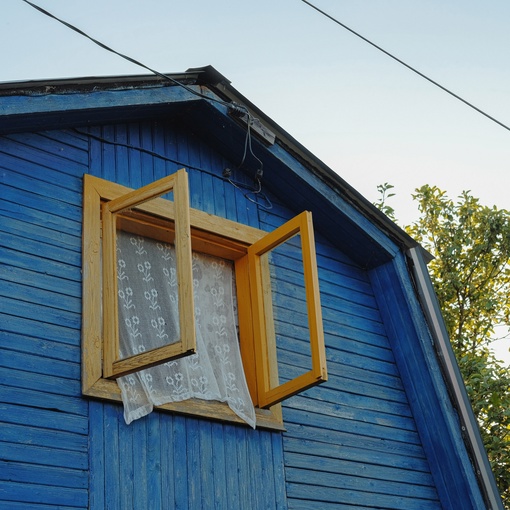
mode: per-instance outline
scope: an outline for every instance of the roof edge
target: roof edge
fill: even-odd
[[[493,510],[504,510],[499,492],[479,430],[477,422],[455,357],[433,287],[423,258],[417,248],[409,249],[408,254],[412,261],[411,268],[416,286],[418,299],[424,312],[425,317],[434,340],[434,344],[447,386],[460,418],[462,430],[475,468],[475,473],[489,508]]]
[[[232,86],[230,81],[212,66],[207,66],[192,68],[180,73],[162,73],[169,78],[167,80],[156,74],[121,75],[90,77],[46,79],[0,83],[0,96],[62,94],[116,89],[121,90],[143,87],[147,88],[184,85],[192,85],[205,86],[224,101],[242,105],[265,126],[276,135],[277,142],[295,157],[314,174],[334,190],[356,209],[369,219],[403,250],[421,246],[400,227],[369,201],[338,174],[319,159]],[[424,257],[428,262],[434,258],[422,247]]]

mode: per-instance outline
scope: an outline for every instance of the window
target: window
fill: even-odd
[[[82,392],[88,396],[120,401],[120,391],[115,379],[122,376],[193,353],[196,349],[195,342],[192,266],[192,251],[229,260],[234,263],[238,310],[240,346],[248,387],[256,410],[257,426],[282,428],[281,412],[278,403],[288,397],[327,379],[326,366],[311,215],[306,211],[269,234],[260,230],[189,208],[186,170],[180,170],[174,174],[135,191],[89,175],[84,176]],[[154,239],[174,243],[177,259],[177,276],[179,280],[179,342],[166,345],[125,358],[119,358],[119,341],[116,248],[116,228]],[[305,292],[311,367],[289,381],[281,381],[278,374],[277,337],[273,316],[272,272],[269,267],[272,253],[291,239],[300,239]],[[163,409],[224,420],[240,421],[224,403],[195,400],[161,405]],[[159,197],[169,192],[173,193],[173,201]]]
[[[103,356],[103,374],[106,378],[117,377],[173,359],[196,352],[196,340],[192,286],[190,223],[189,214],[187,175],[183,170],[157,181],[141,189],[124,194],[102,204],[103,250],[103,333],[104,337]],[[116,257],[117,247],[117,216],[161,195],[170,191],[174,192],[174,230],[172,235],[177,259],[177,286],[178,292],[180,336],[179,341],[119,360],[119,334],[117,276],[117,261]]]

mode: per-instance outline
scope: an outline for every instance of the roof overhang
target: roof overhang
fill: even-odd
[[[241,161],[246,133],[246,124],[225,105],[243,105],[259,123],[260,132],[266,131],[274,137],[274,142],[252,130],[254,151],[264,164],[264,185],[273,192],[289,197],[288,191],[300,186],[307,186],[307,193],[293,193],[295,209],[313,209],[315,221],[322,233],[329,232],[342,239],[343,248],[363,267],[373,267],[391,259],[397,249],[407,249],[419,246],[416,242],[337,174],[317,158],[235,89],[226,78],[211,67],[207,66],[168,76],[169,80],[153,75],[100,77],[19,82],[0,84],[0,134],[33,130],[47,130],[149,119],[174,120],[209,140],[230,160]],[[213,101],[220,98],[224,103]]]

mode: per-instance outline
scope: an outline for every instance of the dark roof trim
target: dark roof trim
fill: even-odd
[[[243,105],[264,125],[276,135],[277,143],[290,153],[307,168],[375,224],[399,246],[405,249],[419,246],[418,243],[387,217],[336,173],[321,161],[235,89],[231,85],[229,80],[211,66],[189,69],[184,73],[166,73],[172,79],[167,82],[159,76],[153,75],[118,76],[44,80],[4,83],[0,83],[0,98],[11,96],[24,96],[77,94],[87,92],[149,89],[153,89],[153,96],[158,96],[157,89],[175,86],[176,81],[188,86],[205,87],[225,101]],[[53,118],[57,123],[60,119],[57,111],[49,112],[39,112],[39,125]],[[34,111],[12,112],[5,109],[0,115],[0,125],[2,116],[17,114],[27,116]],[[180,95],[183,101],[197,99],[183,89]],[[164,94],[160,94],[162,98],[154,100],[162,105]],[[428,253],[424,251],[425,256],[429,261],[432,257]],[[107,103],[95,107],[108,108]],[[124,105],[141,108],[135,102],[131,105]],[[125,112],[123,116],[119,110],[120,119],[126,117]],[[202,90],[206,95],[208,90]],[[89,118],[92,112],[88,110]]]
[[[147,87],[161,87],[166,85],[171,86],[176,85],[171,81],[166,81],[155,75],[134,75],[130,76],[116,75],[111,76],[70,78],[39,80],[8,82],[0,82],[0,97],[11,95],[33,95],[39,93],[77,93],[85,91],[108,90]],[[198,77],[197,73],[182,73],[178,74],[168,74],[173,80],[185,84],[193,84],[197,83]]]
[[[401,247],[409,248],[420,246],[417,242],[372,204],[335,172],[321,161],[286,131],[276,124],[263,112],[232,86],[229,81],[210,66],[202,68],[188,69],[189,72],[203,73],[198,76],[199,82],[205,84],[208,76],[214,77],[211,82],[207,83],[208,87],[215,91],[222,99],[241,104],[248,108],[252,115],[258,119],[270,129],[276,136],[278,143],[334,190],[351,204],[353,204],[375,223]],[[422,248],[426,261],[432,260],[432,255]]]
[[[479,482],[490,510],[500,510],[504,509],[481,437],[478,427],[455,356],[453,352],[435,293],[423,258],[418,248],[413,248],[407,251],[412,261],[412,270],[419,300],[431,332],[438,357],[440,363],[455,406],[459,414],[463,434],[467,439],[467,443]]]

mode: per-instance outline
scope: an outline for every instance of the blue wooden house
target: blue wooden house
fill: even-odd
[[[494,509],[503,508],[448,340],[426,269],[428,257],[421,247],[236,90],[215,69],[208,67],[171,75],[98,78],[0,84],[0,509],[359,509]],[[230,284],[245,382],[251,399],[251,428],[231,396],[209,400],[196,395],[171,401],[155,400],[128,424],[120,393],[137,379],[147,385],[147,375],[204,352],[196,342],[198,327],[206,314],[195,272],[200,256],[210,257],[213,269],[226,262],[236,282]],[[122,355],[118,315],[132,294],[121,285],[121,235],[128,234],[127,246],[147,238],[163,254],[170,245],[177,260],[173,274],[178,304],[176,341]],[[157,316],[149,321],[155,329],[170,322]],[[166,373],[163,379],[176,385],[181,378]],[[221,320],[212,317],[209,328],[223,328]],[[144,291],[151,303],[162,291]],[[155,264],[135,265],[141,274]],[[139,325],[131,315],[125,324]]]

